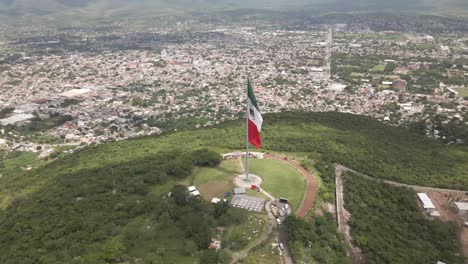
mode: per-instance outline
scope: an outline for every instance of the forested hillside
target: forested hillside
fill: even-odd
[[[213,165],[194,158],[202,156],[198,150],[208,147],[219,152],[242,149],[244,145],[244,120],[239,120],[223,124],[215,127],[115,142],[89,147],[46,164],[32,170],[6,174],[1,178],[0,196],[2,208],[0,212],[0,263],[99,263],[131,258],[140,258],[151,263],[182,263],[202,258],[210,231],[221,223],[227,225],[236,220],[233,211],[213,208],[200,201],[191,201],[184,204],[184,199],[167,198],[169,192],[182,193],[176,182],[191,174],[194,166]],[[316,161],[337,162],[378,178],[388,179],[406,183],[462,189],[468,189],[468,150],[464,147],[447,146],[402,129],[388,126],[366,117],[335,113],[284,113],[265,115],[262,133],[265,151],[299,152]],[[309,246],[296,235],[298,249]],[[328,227],[317,219],[316,230]],[[330,244],[339,248],[335,238],[330,238]]]
[[[347,173],[344,179],[345,208],[351,213],[350,225],[352,236],[365,255],[368,264],[393,263],[407,263],[418,264],[435,263],[440,260],[446,263],[465,263],[459,253],[458,243],[456,239],[456,231],[458,227],[455,223],[444,223],[438,220],[429,220],[422,214],[417,202],[416,193],[410,189],[392,186],[384,183],[372,182],[351,173]]]

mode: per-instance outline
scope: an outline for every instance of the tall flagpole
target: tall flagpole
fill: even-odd
[[[247,94],[246,99],[246,180],[250,179],[249,178],[249,165],[248,161],[249,155],[249,143],[248,139],[249,131],[249,104],[248,99],[249,101],[248,93]],[[250,82],[248,78],[247,87],[247,92],[249,91],[248,90]]]

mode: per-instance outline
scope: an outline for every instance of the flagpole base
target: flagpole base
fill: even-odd
[[[248,179],[245,174],[241,174],[234,177],[233,182],[237,187],[246,188],[251,188],[253,184],[254,185],[259,188],[262,183],[262,179],[260,176],[253,174],[249,174],[249,175]]]

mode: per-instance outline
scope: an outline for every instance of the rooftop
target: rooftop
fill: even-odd
[[[458,210],[468,211],[468,202],[456,202],[453,204],[455,204]]]
[[[431,200],[426,193],[417,193],[418,196],[420,200],[423,204],[423,208],[426,209],[435,209],[435,207],[432,202]]]

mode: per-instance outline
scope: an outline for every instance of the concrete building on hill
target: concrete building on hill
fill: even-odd
[[[425,211],[430,214],[431,213],[436,210],[436,208],[429,197],[426,193],[417,193],[419,199]]]
[[[454,202],[456,209],[459,216],[464,217],[468,217],[468,202]]]

